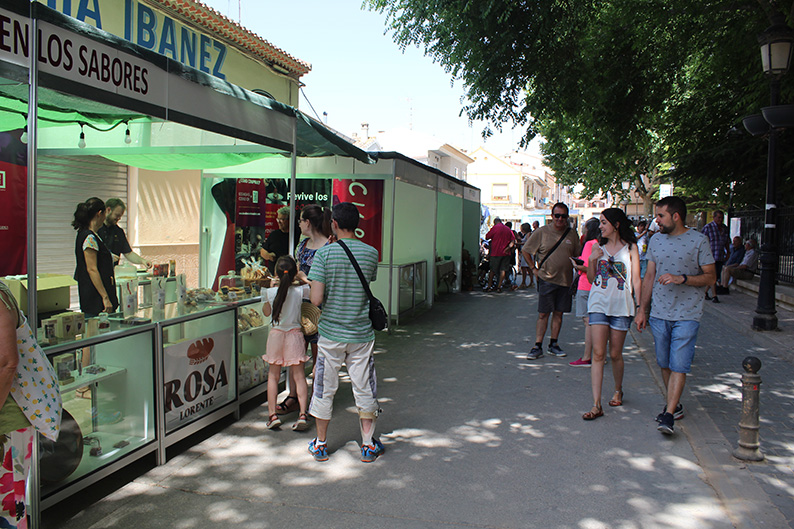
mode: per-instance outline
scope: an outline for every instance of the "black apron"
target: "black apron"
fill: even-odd
[[[91,316],[97,315],[105,309],[101,296],[93,284],[87,270],[83,246],[84,241],[89,235],[94,234],[99,246],[97,258],[97,267],[105,289],[112,305],[114,312],[119,306],[115,283],[113,259],[112,255],[100,237],[89,229],[82,229],[77,234],[75,246],[76,268],[74,278],[78,283],[78,288],[81,311]]]

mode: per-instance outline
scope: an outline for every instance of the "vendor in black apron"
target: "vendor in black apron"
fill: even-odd
[[[93,197],[78,205],[75,211],[72,226],[78,231],[75,244],[76,269],[74,277],[78,284],[80,307],[86,318],[95,317],[102,312],[114,312],[118,306],[114,275],[113,256],[102,240],[96,233],[103,224],[106,211],[104,202],[100,198]]]

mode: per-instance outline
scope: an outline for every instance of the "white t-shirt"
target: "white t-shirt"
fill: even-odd
[[[600,313],[610,316],[635,316],[635,305],[632,294],[631,254],[627,243],[613,256],[608,255],[606,248],[602,247],[604,254],[597,262],[596,275],[592,284],[588,301],[588,313]]]
[[[299,286],[291,286],[288,291],[286,299],[281,308],[279,318],[279,322],[275,324],[272,321],[272,313],[271,316],[271,329],[276,329],[284,331],[288,331],[301,327],[300,319],[301,313],[301,304],[304,298],[308,298],[310,290],[309,285],[301,285]],[[270,303],[272,309],[274,300],[279,287],[262,289],[263,302]]]

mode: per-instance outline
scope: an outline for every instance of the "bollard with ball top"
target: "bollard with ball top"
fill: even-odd
[[[761,378],[758,372],[761,367],[761,362],[757,357],[749,356],[741,362],[745,372],[742,376],[742,411],[739,424],[740,430],[739,445],[733,452],[734,457],[747,461],[760,461],[764,459],[764,454],[760,451],[759,434],[760,423],[759,418],[759,398]]]

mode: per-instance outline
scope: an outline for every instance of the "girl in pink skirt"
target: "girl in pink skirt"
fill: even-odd
[[[269,365],[267,388],[268,421],[266,427],[273,430],[282,424],[275,410],[278,391],[278,384],[282,366],[288,366],[290,370],[296,370],[291,379],[295,381],[300,410],[299,418],[293,426],[293,430],[300,431],[308,429],[308,419],[306,413],[308,402],[307,387],[303,363],[310,359],[306,354],[306,346],[301,326],[301,304],[304,298],[309,296],[309,287],[304,275],[300,274],[297,285],[293,283],[298,275],[297,263],[291,256],[282,256],[276,262],[275,271],[279,286],[263,289],[263,312],[265,316],[271,316],[271,322],[264,359]]]

